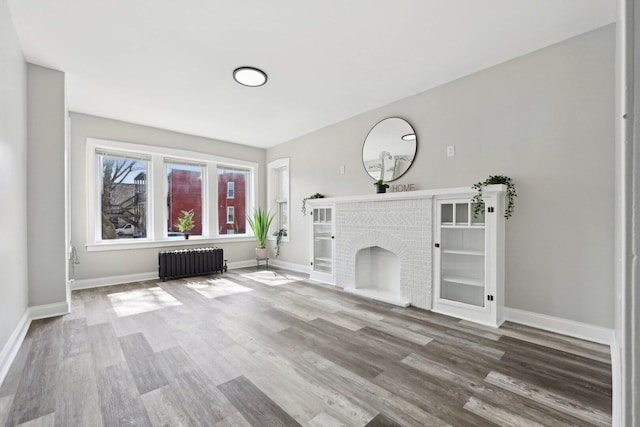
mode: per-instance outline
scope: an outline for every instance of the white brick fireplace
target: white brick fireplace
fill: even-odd
[[[346,291],[366,296],[399,305],[411,305],[430,310],[432,299],[432,214],[433,210],[432,195],[414,191],[413,196],[409,193],[380,195],[362,200],[344,200],[336,199],[335,209],[336,221],[335,263],[336,284]],[[395,278],[387,276],[394,272],[400,277]]]

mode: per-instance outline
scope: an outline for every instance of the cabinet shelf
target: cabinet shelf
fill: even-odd
[[[473,224],[469,225],[468,224],[460,225],[462,224],[456,225],[454,225],[450,223],[442,223],[441,226],[442,229],[482,229],[486,228],[484,223]]]
[[[443,275],[442,278],[443,281],[452,282],[472,286],[480,287],[484,287],[484,280],[454,275]]]
[[[310,279],[332,284],[335,283],[334,273],[335,241],[334,236],[335,234],[334,209],[333,205],[319,205],[312,208],[311,236],[311,270]]]
[[[442,253],[449,254],[464,255],[485,257],[483,256],[485,255],[484,251],[478,250],[453,249],[452,249],[443,249]]]

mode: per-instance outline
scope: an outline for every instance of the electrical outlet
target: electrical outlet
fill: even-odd
[[[447,157],[454,157],[455,155],[455,146],[453,145],[449,146],[447,146]]]
[[[345,165],[341,165],[340,168],[340,174],[345,174]]]

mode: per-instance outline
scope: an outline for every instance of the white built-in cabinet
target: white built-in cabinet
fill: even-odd
[[[480,214],[474,215],[475,205],[471,200],[474,194],[464,195],[435,197],[434,246],[433,250],[434,262],[434,292],[433,311],[496,327],[504,321],[504,252],[505,230],[504,205],[504,186],[490,186],[483,190],[484,209]]]
[[[311,237],[312,235],[311,258],[310,264],[311,269],[310,278],[319,281],[331,284],[335,284],[335,222],[334,215],[335,209],[334,205],[316,205],[311,210]]]

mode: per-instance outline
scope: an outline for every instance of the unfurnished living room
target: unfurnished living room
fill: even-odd
[[[639,142],[640,8],[635,0],[520,0],[186,1],[0,0],[0,225],[0,426],[624,426],[640,426]]]

